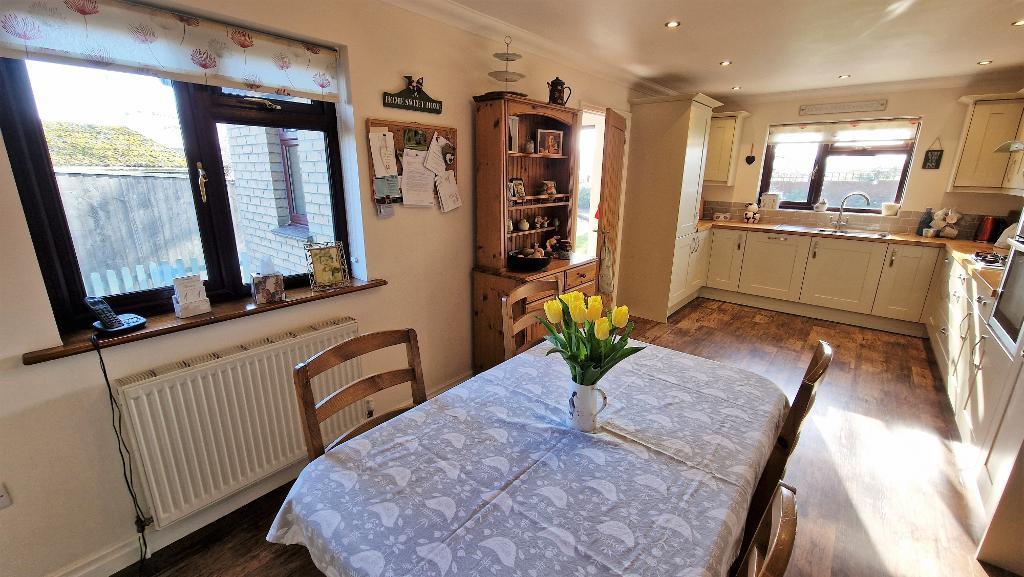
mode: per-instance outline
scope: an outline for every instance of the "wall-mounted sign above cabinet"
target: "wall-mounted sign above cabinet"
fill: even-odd
[[[431,98],[423,89],[423,77],[415,79],[411,76],[405,76],[406,82],[406,88],[397,93],[384,92],[382,98],[383,106],[387,107],[438,114],[442,113],[442,102]]]
[[[870,112],[884,111],[887,107],[887,99],[872,100],[840,103],[811,104],[799,106],[799,116],[841,113]]]

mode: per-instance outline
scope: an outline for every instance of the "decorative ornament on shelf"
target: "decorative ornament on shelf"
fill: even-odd
[[[749,203],[746,207],[743,217],[745,223],[749,223],[754,224],[758,223],[760,219],[760,214],[758,205],[753,203]]]
[[[525,74],[514,72],[509,70],[509,63],[519,60],[523,55],[509,51],[512,38],[506,35],[505,39],[506,51],[494,53],[493,55],[495,59],[504,62],[504,70],[497,70],[487,73],[492,78],[506,84],[504,93],[519,96],[525,97],[526,93],[517,92],[509,90],[508,84],[525,78]]]
[[[572,91],[571,87],[568,87],[563,80],[556,76],[553,80],[548,82],[547,85],[549,89],[549,103],[561,106],[566,106],[571,96]],[[565,94],[567,90],[569,94]]]
[[[634,327],[630,321],[628,307],[621,306],[605,311],[601,297],[596,295],[585,298],[582,292],[575,291],[544,302],[544,317],[539,318],[549,333],[544,339],[553,346],[546,354],[559,353],[569,367],[572,381],[568,402],[569,408],[568,418],[571,425],[578,430],[590,433],[596,432],[598,428],[596,417],[608,404],[607,394],[596,386],[599,380],[618,363],[641,350],[645,347],[629,346],[629,336]]]

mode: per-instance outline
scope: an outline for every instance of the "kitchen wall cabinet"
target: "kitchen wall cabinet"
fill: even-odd
[[[890,244],[886,250],[885,261],[871,314],[879,316],[914,322],[920,321],[940,248]]]
[[[679,240],[696,232],[712,109],[722,103],[701,94],[631,100],[630,146],[627,170],[625,204],[622,221],[618,300],[629,304],[631,311],[639,316],[661,322],[666,321],[674,296],[683,290],[681,282],[685,283],[689,254],[687,242]],[[685,245],[682,251],[678,250],[681,243]]]
[[[771,233],[749,232],[747,236],[738,291],[743,293],[785,300],[795,301],[799,300],[812,237]]]
[[[744,247],[748,232],[743,230],[712,229],[710,256],[708,270],[707,286],[720,289],[734,291],[738,291],[743,261]]]
[[[1011,153],[1008,162],[1006,173],[1004,177],[1003,188],[1014,189],[1024,191],[1024,150]],[[1022,118],[1015,140],[1020,142],[1024,142],[1024,114],[1022,114]]]
[[[691,294],[707,284],[709,263],[711,251],[711,230],[704,230],[695,234],[693,238],[693,248],[690,258],[687,272],[686,281],[689,293]]]
[[[997,192],[1005,192],[1007,173],[1011,158],[1010,154],[993,152],[1004,142],[1014,139],[1019,132],[1024,111],[1024,99],[996,99],[988,100],[983,97],[964,97],[970,106],[951,184],[951,189]]]
[[[733,186],[734,182],[734,177],[741,146],[739,139],[742,133],[743,119],[750,114],[741,110],[740,112],[732,112],[714,113],[711,120],[708,143],[707,168],[704,175],[704,182],[710,184]]]
[[[799,302],[859,313],[871,313],[887,248],[886,244],[853,240],[824,238],[814,238],[811,242],[810,251]]]

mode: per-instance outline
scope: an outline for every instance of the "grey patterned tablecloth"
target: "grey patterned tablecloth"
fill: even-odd
[[[267,537],[271,542],[305,545],[319,569],[330,577],[367,577],[511,575],[537,577],[722,576],[735,557],[750,497],[788,406],[784,395],[770,380],[740,369],[652,345],[624,361],[600,382],[610,402],[599,435],[581,433],[567,428],[569,372],[559,356],[543,357],[543,344],[468,381],[341,446],[308,465],[293,486]]]

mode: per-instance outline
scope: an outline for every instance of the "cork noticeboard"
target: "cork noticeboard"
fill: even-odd
[[[457,179],[457,129],[448,127],[411,122],[404,122],[369,118],[367,122],[367,137],[369,142],[370,133],[379,132],[391,132],[394,136],[394,151],[399,175],[403,175],[402,159],[407,143],[415,147],[417,141],[424,145],[429,145],[435,133],[447,140],[451,145],[451,160],[449,170],[456,173]],[[369,180],[371,198],[378,205],[404,202],[401,197],[386,199],[378,198],[374,191],[374,180],[378,176],[375,172],[373,157],[372,153],[368,155],[370,182]]]

